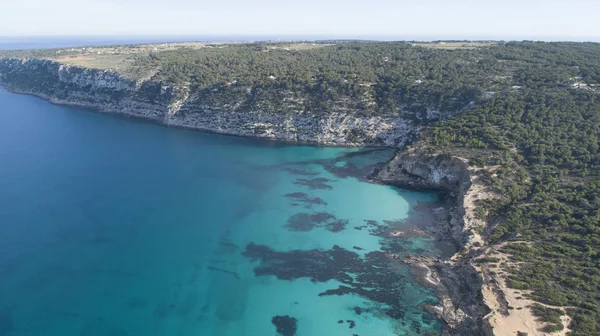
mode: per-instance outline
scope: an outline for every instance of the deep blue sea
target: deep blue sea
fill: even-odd
[[[440,250],[432,238],[418,234],[390,237],[391,229],[407,232],[429,220],[428,209],[438,207],[436,194],[410,191],[369,183],[362,178],[375,164],[391,158],[392,150],[335,148],[287,144],[162,127],[152,123],[51,104],[31,96],[12,94],[0,87],[0,336],[125,336],[258,335],[336,336],[417,335],[438,334],[442,325],[423,309],[422,304],[437,304],[434,291],[419,284],[410,268],[388,255],[440,254]]]

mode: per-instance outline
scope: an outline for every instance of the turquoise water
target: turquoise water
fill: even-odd
[[[280,335],[417,335],[438,334],[442,325],[421,307],[421,303],[436,304],[434,291],[418,284],[407,265],[388,259],[382,251],[404,254],[439,254],[432,237],[386,238],[391,225],[402,229],[415,206],[437,202],[435,194],[409,191],[368,183],[360,177],[374,165],[392,156],[389,150],[364,150],[292,145],[167,128],[135,120],[53,105],[29,96],[10,94],[0,87],[0,336],[44,335],[48,336],[195,335],[277,335],[275,315],[290,323],[278,324]]]

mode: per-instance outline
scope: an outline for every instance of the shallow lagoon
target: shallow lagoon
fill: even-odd
[[[384,252],[404,255],[441,253],[431,237],[405,237],[393,241],[387,236],[391,225],[401,228],[415,224],[406,217],[437,201],[435,194],[409,191],[368,183],[362,177],[372,166],[391,157],[391,150],[337,148],[293,145],[166,128],[144,122],[54,105],[32,97],[0,91],[0,335],[96,336],[105,335],[278,335],[272,320],[275,316],[295,318],[296,335],[422,335],[439,333],[442,325],[421,307],[422,303],[436,304],[435,292],[418,284],[407,265],[395,261],[391,266]],[[280,326],[281,335],[290,332],[289,325]]]

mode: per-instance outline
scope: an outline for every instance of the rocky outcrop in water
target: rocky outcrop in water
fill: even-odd
[[[306,111],[302,106],[303,96],[293,91],[280,93],[286,97],[274,107],[268,104],[259,109],[252,109],[240,103],[240,99],[255,99],[252,87],[236,88],[215,87],[194,92],[184,85],[170,85],[150,80],[135,80],[123,77],[117,71],[92,69],[65,65],[51,60],[10,58],[0,60],[0,84],[15,92],[32,94],[59,104],[74,105],[102,111],[150,119],[165,125],[229,134],[299,142],[313,142],[332,145],[359,146],[387,146],[402,147],[409,143],[416,133],[420,124],[450,117],[454,112],[444,112],[429,108],[425,112],[394,111],[387,115],[365,116],[362,111],[345,109],[342,104],[334,104],[331,111],[320,113]],[[228,99],[225,90],[232,90],[238,94],[235,98]],[[244,90],[243,97],[239,98],[240,90]],[[220,98],[211,100],[212,95]]]

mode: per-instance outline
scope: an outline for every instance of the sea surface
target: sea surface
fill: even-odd
[[[0,87],[0,336],[98,336],[285,335],[312,336],[437,335],[443,326],[421,306],[438,303],[433,289],[420,285],[409,266],[389,256],[429,255],[442,253],[435,240],[413,229],[431,220],[439,201],[434,193],[415,192],[369,183],[363,178],[375,165],[392,157],[392,150],[336,148],[288,144],[168,128],[143,121],[52,104],[34,97],[10,93]],[[392,229],[410,233],[396,238],[389,236]]]

